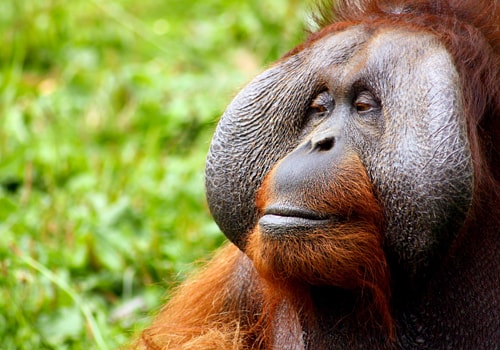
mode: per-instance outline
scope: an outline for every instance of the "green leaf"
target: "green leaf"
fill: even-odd
[[[38,318],[37,327],[47,343],[53,346],[58,346],[70,340],[77,340],[85,330],[83,318],[80,310],[76,307],[62,307],[49,314],[43,314]]]

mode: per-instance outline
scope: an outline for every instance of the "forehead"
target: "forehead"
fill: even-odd
[[[414,55],[420,55],[431,50],[444,50],[444,48],[431,32],[418,31],[403,27],[395,27],[387,26],[376,29],[370,29],[362,24],[358,24],[341,31],[330,32],[320,36],[312,42],[311,42],[301,51],[312,53],[322,58],[330,57],[337,60],[351,57],[357,52],[367,50],[375,50],[379,52],[390,50],[391,52],[398,51],[405,51]]]
[[[454,69],[451,58],[442,44],[432,34],[401,28],[394,28],[388,27],[375,30],[368,30],[362,25],[357,25],[342,31],[328,34],[319,38],[297,54],[302,57],[304,66],[315,71],[326,80],[325,83],[349,83],[350,80],[369,75],[372,79],[383,79],[410,80],[415,84],[421,81],[441,79],[450,80],[454,75]]]

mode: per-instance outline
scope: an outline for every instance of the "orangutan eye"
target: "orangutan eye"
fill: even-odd
[[[335,103],[331,95],[326,91],[324,91],[319,94],[314,99],[309,107],[309,111],[308,112],[309,116],[321,117],[328,113],[332,111],[335,105]]]
[[[371,104],[359,102],[356,102],[355,105],[356,109],[358,113],[366,112],[370,111],[373,107]]]
[[[374,97],[369,91],[364,91],[358,94],[353,103],[354,106],[358,114],[362,115],[363,114],[380,110],[380,103],[378,99]]]

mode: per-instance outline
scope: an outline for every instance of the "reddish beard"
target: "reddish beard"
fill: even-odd
[[[245,251],[252,260],[258,272],[268,284],[268,289],[281,299],[285,296],[292,303],[302,300],[300,308],[304,308],[309,302],[305,299],[304,290],[312,286],[330,286],[353,292],[360,296],[355,309],[359,321],[368,321],[385,329],[390,338],[394,334],[390,309],[390,274],[385,254],[382,247],[382,210],[373,194],[371,185],[363,168],[350,161],[347,166],[338,170],[334,184],[328,187],[328,198],[308,203],[309,207],[321,212],[333,212],[340,217],[345,218],[320,229],[312,229],[301,232],[283,233],[278,236],[266,234],[257,226],[249,236]],[[258,193],[257,205],[262,211],[275,194],[271,191],[272,171]],[[349,179],[347,184],[342,184],[342,179]]]

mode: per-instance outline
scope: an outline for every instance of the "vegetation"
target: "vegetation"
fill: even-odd
[[[155,0],[5,0],[0,3],[0,114],[0,336],[2,349],[114,349],[124,344],[140,329],[146,325],[168,295],[168,288],[192,269],[192,261],[206,256],[224,241],[223,237],[209,215],[204,198],[203,176],[204,160],[216,121],[239,87],[304,37],[306,3],[297,0],[257,1],[205,0],[201,1]]]

